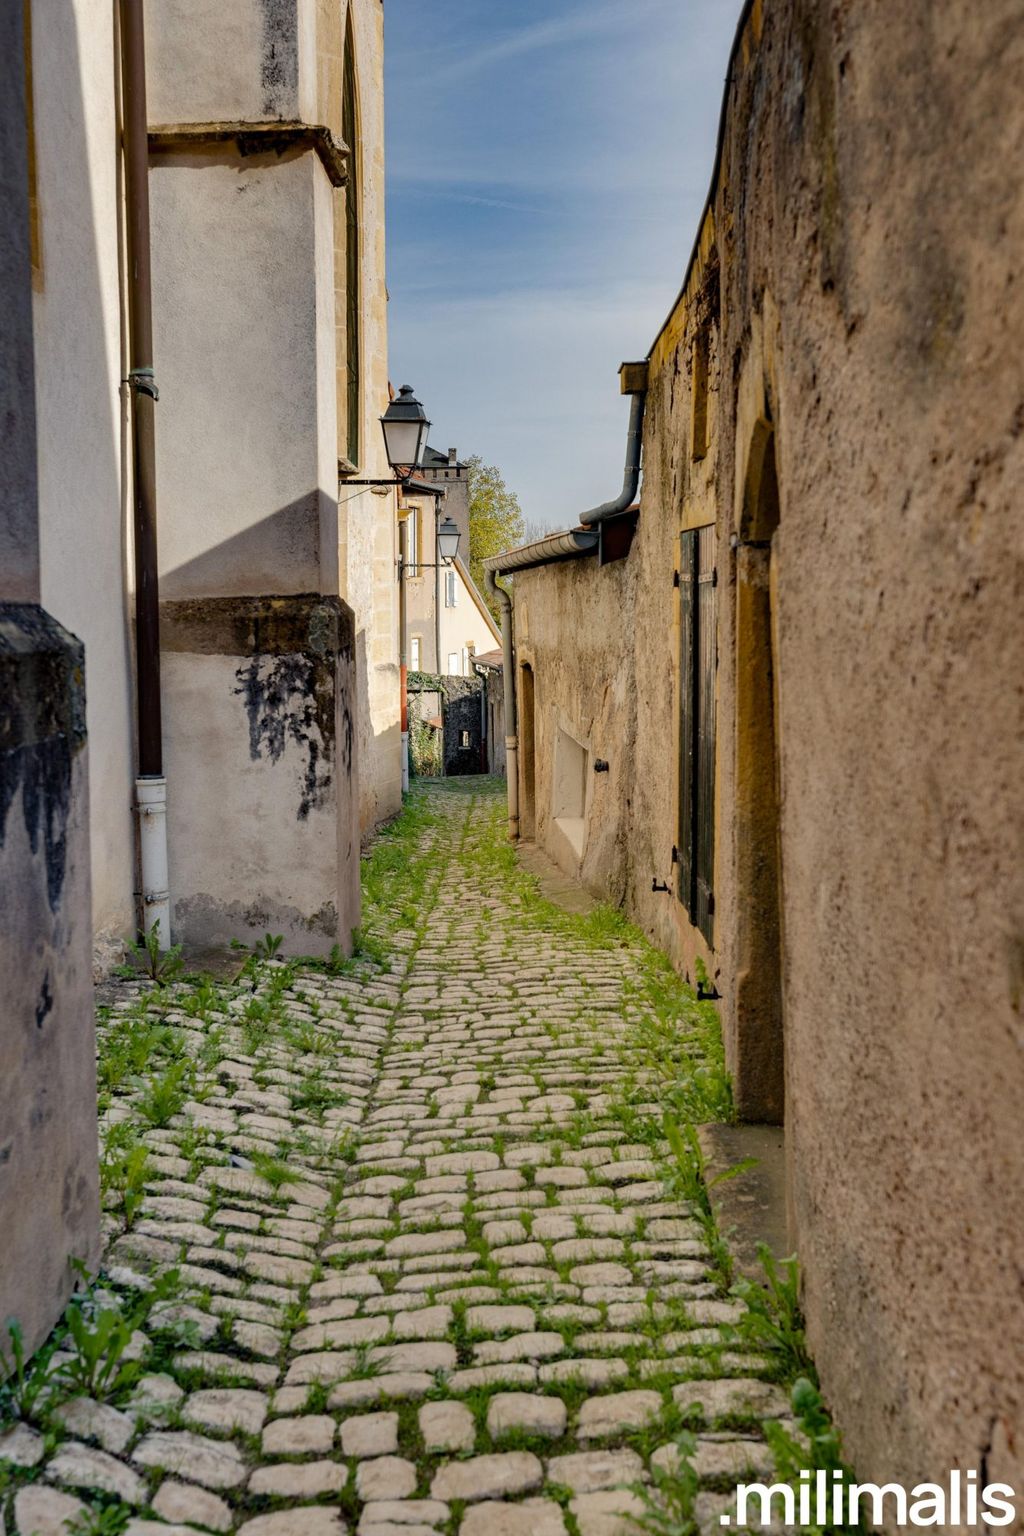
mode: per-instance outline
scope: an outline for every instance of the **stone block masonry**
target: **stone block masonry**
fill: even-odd
[[[134,1120],[150,1161],[130,1226],[115,1193],[108,1196],[106,1283],[125,1297],[175,1267],[183,1290],[142,1323],[152,1352],[141,1381],[111,1404],[73,1403],[56,1455],[31,1423],[0,1431],[0,1463],[11,1477],[1,1516],[18,1536],[48,1531],[99,1493],[129,1507],[136,1536],[193,1526],[254,1536],[313,1536],[356,1529],[364,1536],[538,1536],[606,1536],[632,1536],[653,1457],[665,1461],[683,1419],[695,1426],[708,1473],[699,1516],[717,1523],[722,1466],[765,1465],[761,1419],[786,1412],[785,1394],[764,1378],[766,1361],[727,1344],[718,1329],[737,1309],[716,1301],[718,1284],[689,1207],[668,1191],[657,1145],[635,1141],[616,1106],[624,1073],[648,1092],[627,1025],[645,1014],[642,942],[628,936],[581,949],[532,912],[523,879],[500,858],[503,819],[500,781],[462,778],[416,791],[419,845],[385,839],[365,878],[371,952],[339,972],[261,960],[236,987],[141,994],[139,982],[113,984],[102,997],[103,1133]],[[117,1065],[158,1019],[167,1033],[147,1083],[128,1087]],[[175,1100],[160,1097],[169,1048],[193,1069]]]

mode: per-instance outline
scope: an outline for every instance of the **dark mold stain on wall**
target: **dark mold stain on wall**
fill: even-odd
[[[275,763],[281,759],[290,741],[305,754],[297,816],[303,822],[312,810],[323,805],[333,780],[332,764],[334,741],[334,665],[304,654],[270,658],[255,656],[235,673],[240,685],[234,691],[243,697],[248,717],[251,759],[257,760],[265,756]]]
[[[67,833],[70,810],[73,760],[85,741],[84,653],[81,644],[37,606],[0,604],[0,691],[7,703],[0,725],[0,848],[5,844],[11,808],[20,789],[25,830],[33,855],[43,852],[49,906],[55,912],[63,892],[67,861]]]
[[[263,111],[270,116],[294,116],[294,97],[297,83],[298,57],[296,29],[297,24],[294,0],[261,0],[262,24],[261,79],[263,90]]]
[[[161,606],[161,641],[166,651],[194,654],[216,654],[246,658],[236,671],[236,695],[242,697],[248,717],[250,758],[279,762],[290,745],[303,754],[297,817],[301,822],[324,804],[333,781],[336,740],[336,712],[340,697],[341,767],[347,778],[352,772],[354,726],[341,683],[351,663],[355,623],[350,609],[337,597],[314,594],[283,596],[194,599],[164,602]]]

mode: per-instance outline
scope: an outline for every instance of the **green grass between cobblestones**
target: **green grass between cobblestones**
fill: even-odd
[[[284,1212],[305,1180],[323,1190],[328,1204],[314,1214],[322,1232],[329,1234],[355,1149],[347,1119],[351,1095],[337,1056],[338,1030],[350,1031],[361,1016],[360,990],[388,992],[400,1008],[411,963],[425,942],[438,893],[451,881],[491,895],[514,914],[526,953],[533,938],[567,953],[581,978],[613,957],[620,981],[621,1029],[587,1047],[601,1066],[615,1069],[616,1086],[597,1117],[585,1092],[575,1093],[576,1111],[550,1139],[553,1159],[597,1141],[611,1118],[628,1141],[649,1148],[671,1197],[685,1204],[699,1223],[721,1297],[731,1282],[728,1253],[715,1226],[693,1125],[732,1115],[716,1009],[697,998],[645,936],[609,905],[573,915],[545,899],[504,838],[503,781],[476,780],[470,788],[456,780],[416,786],[399,817],[380,832],[363,862],[363,914],[353,957],[316,961],[283,955],[269,937],[230,985],[197,975],[154,987],[135,978],[114,989],[98,1009],[100,1166],[108,1245],[153,1242],[144,1204],[166,1176],[174,1189],[195,1189],[211,1170],[246,1169],[265,1207]],[[36,1466],[0,1462],[0,1529],[13,1530],[12,1494],[34,1480],[68,1435],[62,1407],[82,1392],[127,1411],[143,1373],[169,1371],[184,1391],[245,1381],[253,1362],[243,1329],[252,1308],[190,1280],[183,1234],[155,1287],[130,1262],[88,1282],[45,1347],[29,1362],[21,1357],[16,1323],[0,1339],[10,1374],[0,1393],[0,1427],[19,1422],[40,1433],[42,1450]],[[656,1446],[677,1436],[683,1457],[679,1472],[660,1476],[648,1528],[662,1536],[694,1536],[693,1480],[688,1471],[686,1420],[669,1399],[679,1373],[640,1371],[663,1336],[692,1326],[686,1302],[655,1304],[652,1291],[647,1319],[635,1325],[636,1346],[623,1351],[630,1375],[616,1390],[640,1387],[663,1392],[667,1407],[656,1427],[630,1433],[620,1442],[647,1459]],[[715,1343],[691,1349],[697,1375],[712,1373],[729,1343],[759,1351],[765,1373],[785,1383],[808,1371],[793,1270],[782,1270],[762,1299],[747,1292],[748,1312]],[[285,1104],[252,1133],[224,1140],[215,1109],[239,1077]],[[555,1443],[520,1432],[493,1445],[486,1426],[491,1391],[478,1390],[464,1397],[477,1422],[476,1451],[526,1449],[546,1456],[579,1448],[571,1438]],[[281,1363],[288,1359],[289,1339],[307,1324],[309,1287],[348,1258],[324,1256],[274,1322]],[[125,1504],[95,1491],[85,1497],[84,1536],[117,1536],[129,1517]],[[800,1423],[822,1465],[837,1465],[839,1447],[816,1398],[804,1395]],[[469,1198],[462,1227],[494,1290],[511,1294]],[[465,1307],[454,1305],[451,1338],[462,1367],[474,1358]],[[460,914],[465,931],[486,946],[491,923],[485,902]],[[285,1506],[281,1499],[244,1493],[232,1497],[241,1518]],[[418,1456],[415,1407],[400,1405],[402,1455]],[[793,1476],[805,1444],[777,1432],[776,1457]],[[471,796],[473,818],[453,840],[446,808]],[[385,1368],[361,1345],[349,1380],[371,1379]],[[589,1393],[568,1380],[548,1389],[575,1411]],[[208,1227],[229,1197],[211,1183],[200,1223]],[[350,1479],[345,1492],[330,1499],[354,1525],[360,1508]],[[234,1263],[224,1227],[203,1264]],[[528,1241],[537,1215],[556,1208],[556,1191],[549,1184],[545,1203],[522,1214]],[[569,1536],[579,1536],[566,1489],[545,1490],[563,1506]],[[313,1385],[305,1411],[324,1412],[329,1392]],[[581,1325],[569,1320],[554,1324],[571,1351]],[[200,1347],[222,1358],[217,1368],[188,1364]],[[725,1418],[717,1428],[750,1431],[756,1424]],[[529,1165],[522,1170],[526,1189],[545,1188]],[[157,1471],[140,1469],[152,1497],[161,1479]],[[179,1403],[159,1427],[183,1427]],[[250,1453],[259,1455],[259,1439],[235,1437]],[[460,1509],[454,1504],[447,1536],[457,1536]],[[488,1143],[503,1156],[506,1142],[499,1133]],[[442,1228],[421,1219],[417,1232]],[[412,1197],[413,1180],[396,1199]],[[432,1398],[447,1396],[441,1379]],[[483,1073],[481,1092],[495,1084]]]

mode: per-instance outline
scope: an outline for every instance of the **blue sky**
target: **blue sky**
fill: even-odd
[[[386,0],[389,341],[392,381],[413,384],[431,416],[433,446],[478,453],[500,468],[530,520],[552,527],[568,526],[586,508],[616,493],[621,483],[628,405],[618,394],[618,364],[645,355],[678,290],[709,185],[724,77],[741,0]]]

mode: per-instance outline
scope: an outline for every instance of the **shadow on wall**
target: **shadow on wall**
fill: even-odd
[[[127,410],[118,397],[121,365],[117,294],[121,234],[115,172],[118,150],[114,105],[118,66],[113,18],[81,35],[73,6],[37,14],[32,43],[30,130],[34,141],[32,275],[36,381],[41,599],[43,607],[84,642],[87,668],[86,713],[90,767],[90,847],[93,928],[119,938],[134,926],[134,839],[130,812],[133,746],[130,634],[126,610],[126,539],[122,421]],[[93,85],[91,99],[83,98],[83,80]],[[25,6],[26,25],[31,33],[31,7]]]
[[[336,501],[318,487],[161,575],[161,597],[165,600],[211,599],[266,594],[284,598],[321,591],[337,593],[340,583],[337,529],[339,513]],[[389,669],[393,675],[396,716],[393,724],[364,738],[364,753],[354,785],[365,835],[393,808],[382,800],[381,787],[387,780],[388,764],[392,765],[396,792],[400,777],[400,728],[397,717],[399,677],[396,657]],[[366,621],[372,621],[373,615],[355,615],[356,723],[372,721],[370,662]]]
[[[216,543],[181,564],[161,572],[161,598],[179,599],[267,594],[289,595],[319,591],[338,592],[339,580],[337,569],[332,568],[330,581],[322,582],[324,546],[336,551],[337,505],[322,488],[314,488],[277,511]],[[333,567],[337,566],[337,553],[332,551]]]
[[[91,947],[87,760],[81,650],[78,642],[32,602],[33,591],[22,589],[4,612],[3,694],[5,727],[0,750],[0,886],[5,896],[0,923],[0,974],[4,979],[4,1006],[0,1022],[0,1225],[5,1247],[0,1272],[0,1318],[18,1318],[28,1355],[57,1320],[72,1287],[71,1255],[95,1265],[100,1247]],[[5,358],[31,395],[33,304],[25,246],[28,242],[21,31],[22,6],[5,7],[0,32],[5,90],[0,105],[5,158],[1,198],[4,226],[0,241],[0,265],[10,279],[2,296]],[[11,449],[1,471],[5,512],[24,513],[25,534],[35,536],[37,432],[31,404],[19,401],[21,408],[3,412]],[[87,142],[77,29],[69,17],[62,36],[65,98],[59,102],[72,157]],[[99,272],[84,240],[83,302],[99,306]],[[66,367],[96,368],[96,359],[74,354],[75,332],[69,333]],[[33,252],[36,293],[45,277],[39,244]],[[85,187],[81,212],[91,219],[91,193]],[[116,445],[110,425],[109,456],[116,467]],[[65,508],[70,523],[77,508]]]

